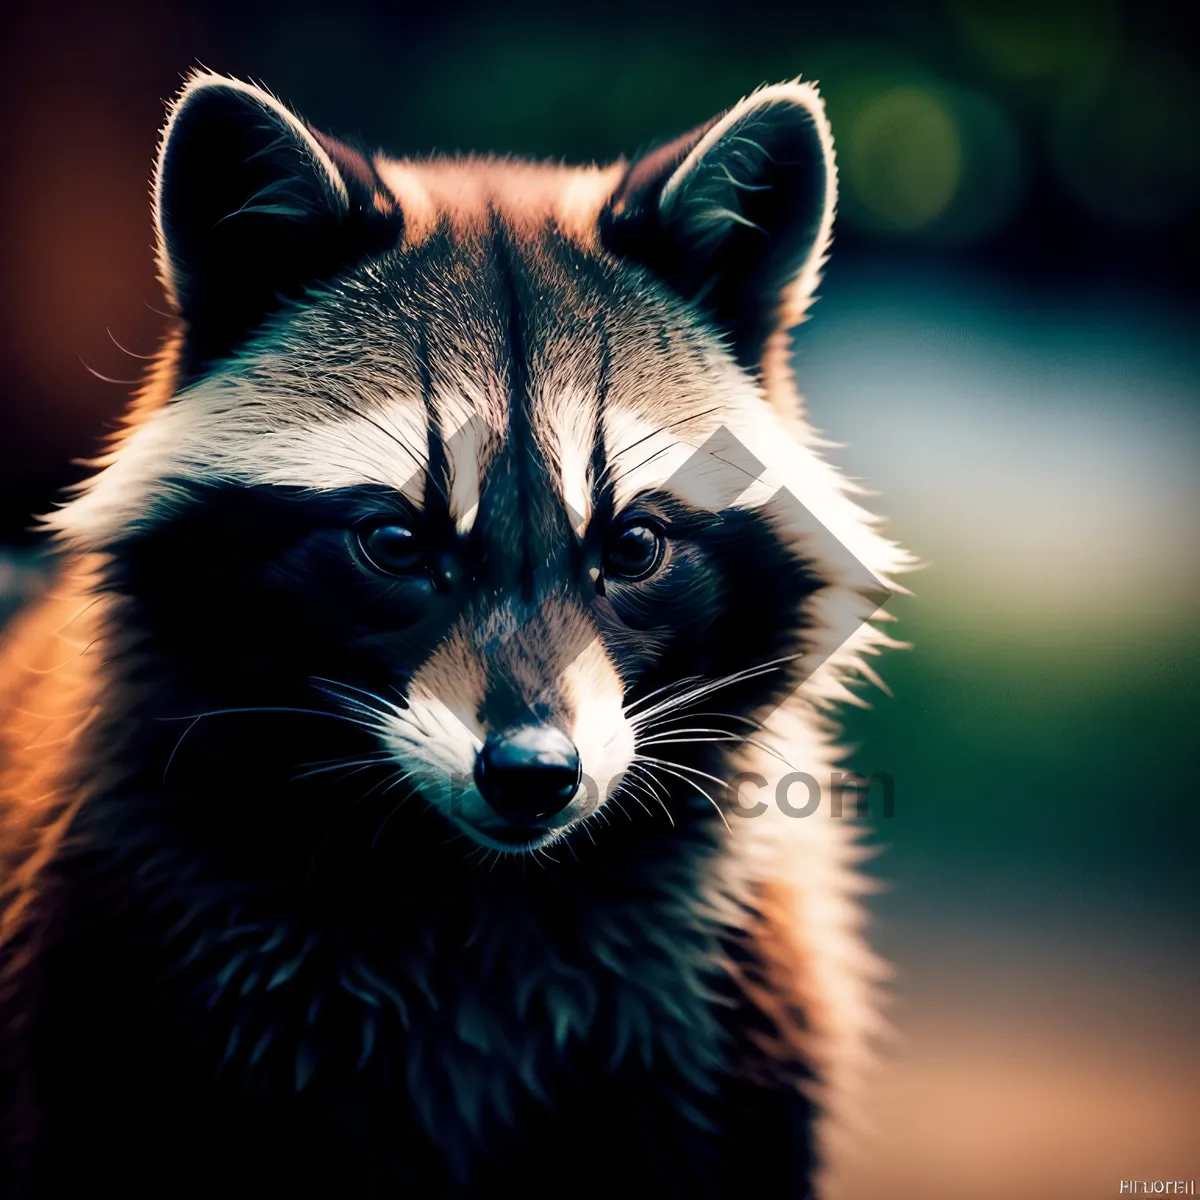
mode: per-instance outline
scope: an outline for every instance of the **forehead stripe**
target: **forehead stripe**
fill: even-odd
[[[530,393],[525,354],[525,340],[515,262],[498,220],[493,237],[494,260],[501,280],[506,309],[507,353],[507,375],[509,398],[509,449],[513,456],[517,483],[517,495],[521,513],[527,516],[531,514],[533,483],[531,478],[532,428],[530,408]],[[532,560],[532,547],[527,537],[522,537],[519,550],[521,591],[524,599],[531,601],[534,595],[534,564]]]
[[[608,413],[608,395],[611,378],[611,352],[606,330],[600,325],[600,358],[594,431],[589,470],[591,481],[590,505],[591,511],[583,515],[589,520],[595,518],[600,525],[611,517],[614,504],[613,482],[610,476],[610,464],[608,452],[606,428]]]
[[[429,368],[427,335],[423,324],[417,332],[416,345],[416,354],[422,400],[426,416],[427,460],[425,479],[425,508],[427,513],[433,512],[438,506],[439,497],[446,510],[451,508],[450,481],[450,469],[441,426],[432,391],[431,373]]]

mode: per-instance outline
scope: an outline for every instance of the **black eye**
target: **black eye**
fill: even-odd
[[[665,555],[666,539],[661,529],[643,521],[636,521],[617,528],[609,539],[604,555],[604,571],[608,578],[630,581],[642,580],[653,574],[661,565]]]
[[[413,572],[422,566],[424,559],[424,551],[415,532],[406,526],[398,523],[389,523],[359,532],[358,539],[361,552],[371,565],[383,573],[397,575]]]

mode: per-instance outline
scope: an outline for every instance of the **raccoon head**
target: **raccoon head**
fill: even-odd
[[[262,90],[206,73],[192,78],[172,108],[162,143],[154,191],[161,275],[180,320],[130,424],[94,479],[53,520],[75,547],[104,555],[106,584],[137,628],[141,677],[198,707],[326,710],[344,723],[343,761],[380,765],[475,842],[503,851],[539,849],[598,814],[672,822],[696,795],[713,791],[725,756],[800,680],[790,664],[819,639],[821,596],[845,583],[817,549],[825,530],[881,575],[897,560],[810,446],[779,347],[810,299],[830,236],[836,184],[829,132],[816,90],[797,83],[762,89],[704,126],[628,164],[580,169],[476,158],[397,161],[362,154],[313,130]]]

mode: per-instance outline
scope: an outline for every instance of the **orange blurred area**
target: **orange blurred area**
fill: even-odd
[[[1200,1051],[1195,967],[1160,957],[1155,961],[1138,946],[1108,947],[1101,953],[1065,955],[1052,964],[1032,964],[1021,951],[997,954],[983,926],[968,946],[941,941],[928,949],[942,965],[903,1001],[895,1018],[903,1033],[873,1088],[869,1118],[875,1127],[836,1193],[847,1200],[886,1196],[927,1200],[1004,1200],[1017,1195],[1082,1200],[1119,1194],[1120,1180],[1192,1180],[1200,1170]]]

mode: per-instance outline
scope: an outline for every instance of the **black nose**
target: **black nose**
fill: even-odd
[[[581,764],[575,747],[565,734],[551,726],[529,726],[489,738],[477,757],[474,774],[478,788],[487,801],[500,815],[514,822],[525,822],[552,816],[566,807],[576,793],[581,777]]]

